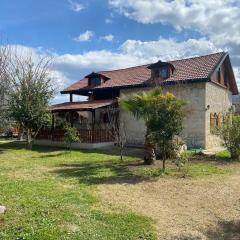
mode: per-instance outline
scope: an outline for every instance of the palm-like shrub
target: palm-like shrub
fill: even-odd
[[[169,152],[173,150],[173,141],[175,136],[179,134],[182,130],[182,124],[184,115],[183,108],[186,104],[184,101],[177,98],[172,94],[170,93],[163,94],[159,88],[154,89],[146,92],[139,93],[129,97],[123,97],[121,101],[121,106],[127,111],[133,114],[136,118],[144,120],[146,125],[145,145],[146,149],[145,163],[152,164],[155,158],[155,145],[160,149],[163,161],[163,170],[165,170],[165,161],[167,158]]]
[[[155,151],[155,145],[151,140],[149,125],[149,122],[151,118],[152,108],[151,110],[152,104],[152,99],[156,97],[161,94],[161,90],[157,88],[155,89],[147,92],[143,92],[139,93],[129,96],[123,96],[120,100],[120,105],[122,108],[124,110],[131,113],[135,118],[139,119],[143,119],[146,125],[145,144],[146,153],[144,157],[145,163],[146,164],[152,164],[156,158]]]

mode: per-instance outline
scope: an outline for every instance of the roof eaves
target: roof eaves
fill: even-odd
[[[199,83],[210,82],[210,78],[206,77],[208,78],[197,78],[193,79],[179,80],[165,81],[160,84],[162,85],[176,85],[180,84],[178,85],[184,84]]]

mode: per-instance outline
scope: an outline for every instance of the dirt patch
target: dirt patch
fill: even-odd
[[[156,181],[152,182],[141,182],[137,184],[131,184],[127,183],[123,184],[118,183],[114,184],[103,184],[98,186],[99,193],[103,203],[110,207],[117,206],[123,209],[134,211],[153,218],[155,220],[158,234],[158,239],[197,239],[201,240],[205,239],[240,239],[240,226],[235,226],[239,231],[235,231],[234,238],[229,238],[226,229],[222,228],[222,223],[226,224],[239,220],[240,214],[240,174],[235,172],[230,175],[215,176],[199,179],[160,178]],[[234,168],[238,167],[240,170],[240,164],[234,166]],[[223,237],[228,236],[228,238]]]
[[[42,178],[44,174],[47,174],[50,169],[50,168],[43,166],[39,166],[35,169],[20,169],[14,170],[10,172],[7,173],[7,175],[8,177],[17,179],[22,180],[35,180],[39,178]],[[34,171],[34,175],[33,173]]]

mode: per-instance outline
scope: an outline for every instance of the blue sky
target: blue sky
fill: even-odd
[[[36,55],[51,54],[55,56],[54,69],[56,81],[60,89],[78,80],[90,71],[126,67],[155,61],[159,59],[165,60],[199,55],[224,50],[229,50],[237,79],[239,79],[240,53],[240,1],[210,0],[86,0],[43,0],[39,1],[25,0],[0,0],[0,36],[10,44],[17,45],[21,48],[33,51]],[[64,100],[63,96],[58,95],[53,102],[58,102]]]

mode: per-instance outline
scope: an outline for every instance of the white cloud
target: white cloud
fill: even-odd
[[[86,30],[88,31],[86,31],[78,36],[79,37],[74,38],[75,41],[79,42],[90,41],[93,36],[94,36],[94,32],[92,31]]]
[[[105,21],[105,23],[109,24],[113,23],[113,20],[110,18],[106,18]]]
[[[166,23],[170,24],[178,30],[190,28],[201,32],[208,35],[213,42],[222,45],[228,43],[236,43],[240,44],[240,1],[238,0],[170,0],[126,0],[109,0],[110,6],[115,9],[121,14],[138,22],[146,24],[161,23],[166,24]]]
[[[69,4],[69,6],[72,11],[79,12],[85,9],[85,6],[82,4],[78,2],[72,0],[68,0]]]
[[[114,36],[111,34],[107,35],[106,35],[101,38],[106,41],[111,42],[114,40]]]
[[[154,61],[158,59],[164,60],[179,59],[187,57],[202,55],[214,52],[221,51],[222,49],[216,47],[213,43],[208,40],[204,38],[196,39],[189,39],[185,41],[180,42],[173,39],[167,39],[161,38],[157,41],[144,42],[135,40],[128,40],[123,43],[121,47],[122,51],[132,56],[136,56],[138,58],[146,58]]]

